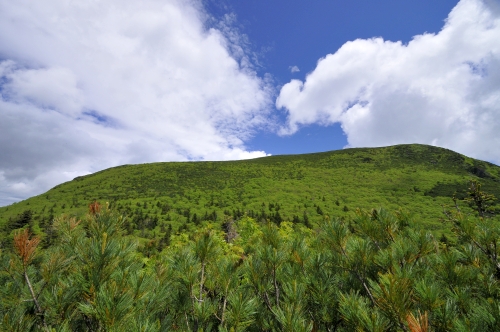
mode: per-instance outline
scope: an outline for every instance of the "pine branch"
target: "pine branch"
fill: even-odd
[[[29,229],[25,229],[21,231],[14,235],[14,247],[22,262],[23,266],[23,275],[30,291],[32,298],[37,310],[37,314],[41,316],[43,325],[45,330],[49,331],[48,327],[45,321],[43,310],[40,305],[36,296],[30,280],[28,274],[27,268],[29,264],[33,258],[35,254],[36,249],[40,241],[40,238],[36,236],[30,239]]]

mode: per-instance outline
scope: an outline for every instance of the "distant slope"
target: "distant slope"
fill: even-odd
[[[469,178],[478,178],[483,184],[483,189],[500,197],[500,167],[486,162],[473,159],[443,148],[414,144],[377,148],[360,148],[311,154],[274,156],[242,161],[204,162],[171,162],[120,166],[75,179],[57,186],[46,193],[0,209],[0,226],[6,230],[7,224],[23,225],[29,221],[35,231],[47,227],[53,217],[62,213],[78,215],[84,214],[89,203],[95,200],[109,202],[129,218],[129,231],[144,237],[157,237],[170,225],[175,230],[195,227],[204,220],[223,220],[225,214],[236,219],[244,213],[259,219],[264,218],[278,222],[282,220],[314,223],[325,216],[347,216],[357,208],[368,209],[382,207],[393,210],[401,207],[414,213],[420,218],[422,227],[438,232],[447,232],[445,227],[439,221],[443,204],[449,204],[454,191],[464,196]]]

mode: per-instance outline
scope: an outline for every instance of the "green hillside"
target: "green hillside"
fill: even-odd
[[[346,332],[371,331],[409,332],[414,331],[500,331],[500,219],[489,192],[499,196],[499,167],[469,158],[445,149],[419,145],[407,145],[373,149],[355,149],[307,155],[270,157],[246,161],[224,162],[163,163],[117,167],[65,183],[44,194],[1,209],[0,246],[0,331],[149,331],[303,332],[332,331]],[[460,199],[450,206],[453,194]]]
[[[449,230],[439,220],[442,215],[442,205],[451,203],[450,199],[454,192],[464,196],[470,178],[481,180],[484,191],[500,196],[500,167],[486,162],[473,159],[446,149],[423,145],[399,145],[382,148],[360,148],[310,154],[274,156],[242,161],[202,162],[169,162],[120,166],[75,179],[57,186],[43,194],[0,209],[0,226],[6,232],[30,222],[34,231],[39,232],[47,226],[56,215],[64,214],[80,216],[86,213],[88,204],[93,201],[107,202],[127,218],[126,228],[130,233],[146,238],[157,238],[169,228],[175,232],[193,228],[206,220],[221,221],[228,217],[237,219],[246,213],[257,220],[268,219],[275,222],[292,221],[314,225],[327,215],[331,217],[346,217],[353,214],[357,208],[366,209],[383,207],[389,210],[404,209],[414,214],[424,229],[439,233],[449,234]]]

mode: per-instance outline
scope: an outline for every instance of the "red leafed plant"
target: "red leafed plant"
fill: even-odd
[[[411,312],[407,317],[407,322],[409,326],[411,332],[426,332],[430,331],[429,326],[428,317],[428,313],[426,312],[425,311],[423,315],[419,313],[417,318]]]
[[[15,249],[22,261],[25,268],[29,264],[33,257],[36,249],[40,241],[40,239],[37,235],[30,239],[29,229],[25,229],[14,235],[14,245]]]
[[[96,201],[89,205],[89,214],[94,215],[100,213],[101,207],[101,205]]]

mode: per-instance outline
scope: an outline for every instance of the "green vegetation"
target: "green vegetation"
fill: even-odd
[[[495,196],[500,197],[500,167],[443,149],[420,145],[403,145],[376,149],[354,149],[307,155],[270,157],[246,161],[173,163],[121,166],[83,177],[61,185],[42,195],[0,209],[0,330],[13,331],[410,331],[500,331],[500,220]]]
[[[223,223],[205,222],[193,231],[171,236],[168,247],[152,255],[137,251],[137,240],[126,234],[126,219],[96,203],[91,204],[88,215],[81,220],[65,216],[58,218],[50,225],[51,245],[44,249],[40,248],[40,237],[29,235],[29,225],[14,231],[13,245],[0,253],[0,330],[9,331],[313,331],[500,331],[500,219],[494,215],[494,196],[484,193],[478,181],[471,181],[464,200],[453,197],[450,207],[445,207],[442,221],[451,226],[457,241],[451,245],[444,235],[439,241],[429,232],[417,227],[421,222],[403,211],[393,213],[383,209],[358,211],[349,217],[331,218],[324,214],[313,230],[300,223],[257,221],[247,216],[234,220],[228,216]],[[463,213],[472,208],[474,213]]]
[[[468,180],[480,178],[484,190],[500,197],[500,168],[492,164],[472,159],[449,150],[423,145],[400,145],[386,148],[364,148],[303,155],[275,156],[243,161],[158,163],[115,167],[59,185],[46,193],[0,209],[0,246],[10,246],[14,229],[28,225],[35,235],[40,235],[44,246],[52,242],[51,224],[55,216],[64,215],[81,217],[85,214],[88,204],[94,201],[106,202],[126,219],[124,227],[127,234],[141,238],[141,247],[153,252],[166,246],[171,235],[194,230],[205,224],[216,221],[220,224],[229,217],[236,220],[246,215],[258,221],[269,220],[279,225],[283,220],[315,227],[326,215],[332,219],[353,217],[357,209],[385,208],[391,212],[403,208],[415,214],[422,229],[431,231],[434,235],[452,237],[451,229],[439,221],[443,206],[456,191],[458,199],[465,197]]]

